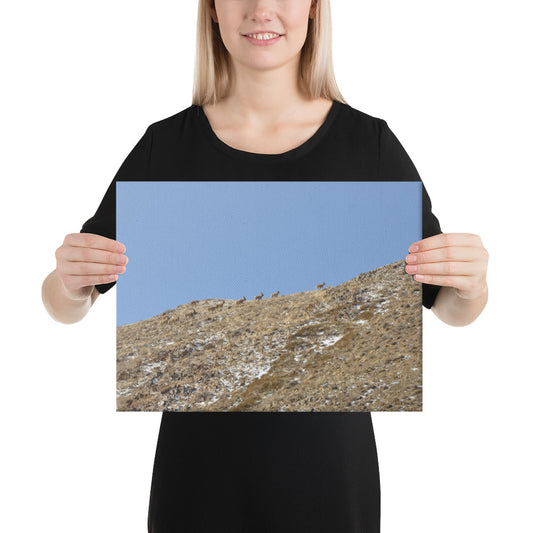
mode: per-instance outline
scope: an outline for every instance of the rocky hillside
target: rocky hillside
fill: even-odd
[[[418,411],[422,410],[422,310],[421,287],[404,269],[406,261],[402,260],[362,274],[340,285],[259,300],[245,301],[211,299],[191,302],[142,321],[117,327],[117,411]]]

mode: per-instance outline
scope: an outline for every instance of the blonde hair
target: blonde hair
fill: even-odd
[[[192,105],[214,104],[227,95],[229,91],[232,72],[229,54],[222,40],[219,29],[218,24],[212,19],[209,8],[213,0],[199,0],[197,24],[197,40]],[[332,58],[332,32],[330,4],[330,0],[312,0],[317,3],[315,18],[309,19],[307,36],[301,51],[300,64],[300,86],[310,99],[325,98],[346,103],[339,90],[335,80]]]

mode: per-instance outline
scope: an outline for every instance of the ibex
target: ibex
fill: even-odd
[[[263,296],[263,291],[260,295],[256,295],[255,298],[255,300],[259,300],[263,298],[264,294]]]
[[[241,304],[247,299],[245,298],[247,297],[243,296],[244,297],[236,301],[236,304]]]
[[[279,290],[276,292],[271,294],[271,298],[273,297],[277,297],[279,294]]]
[[[320,284],[318,284],[317,283],[316,288],[319,289],[323,288],[325,286],[325,282],[324,282]]]

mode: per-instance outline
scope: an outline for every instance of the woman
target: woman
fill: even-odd
[[[193,104],[182,112],[150,125],[118,171],[94,216],[83,225],[80,233],[68,235],[56,252],[57,266],[43,284],[43,302],[54,319],[70,324],[82,319],[98,296],[111,288],[128,263],[124,245],[115,241],[115,182],[122,180],[290,180],[421,181],[414,165],[384,120],[372,117],[349,106],[338,91],[332,69],[329,2],[325,0],[199,0],[197,55]],[[380,522],[380,493],[378,464],[370,413],[163,412],[153,472],[147,529],[152,533],[175,532],[295,532],[379,532]],[[410,247],[405,270],[423,284],[423,303],[445,322],[457,326],[471,323],[482,312],[487,300],[486,268],[489,257],[478,236],[467,234],[443,234],[423,187],[423,239]]]

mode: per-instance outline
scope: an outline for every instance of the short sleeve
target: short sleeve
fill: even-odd
[[[80,233],[92,233],[104,236],[111,239],[116,239],[116,190],[115,185],[117,181],[148,181],[150,178],[150,159],[152,147],[152,126],[149,126],[144,134],[126,158],[120,167],[108,188],[98,208],[92,217],[87,220],[81,228]],[[106,292],[114,286],[116,282],[106,284],[96,285],[98,292],[102,294]]]
[[[386,121],[380,119],[380,127],[379,168],[378,172],[380,179],[393,181],[397,180],[406,181],[422,181],[411,159],[395,135],[389,127]],[[425,238],[442,233],[439,221],[432,211],[432,206],[430,198],[423,183],[422,184],[422,238]],[[441,286],[426,284],[422,283],[423,303],[424,307],[430,309],[434,303]]]

